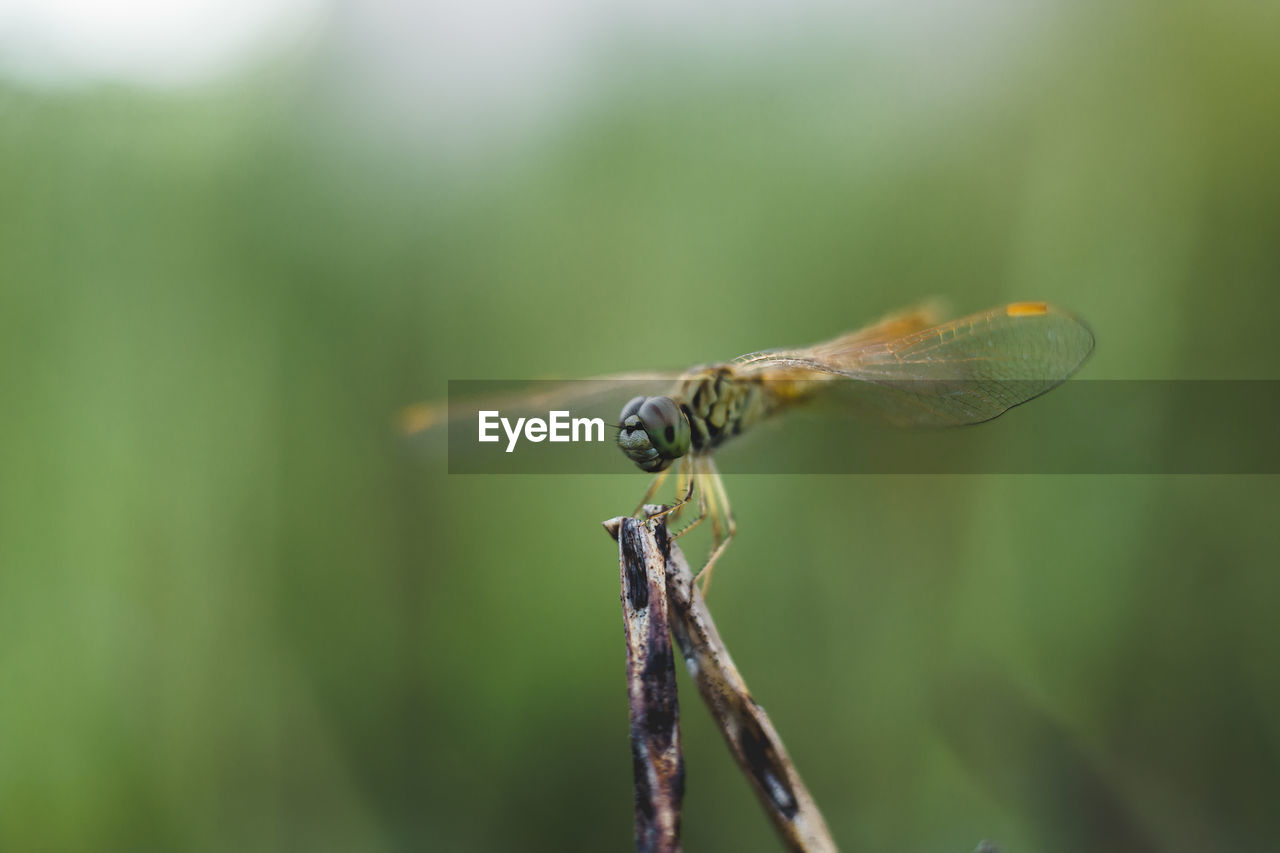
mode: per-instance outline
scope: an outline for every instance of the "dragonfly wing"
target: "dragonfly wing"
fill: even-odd
[[[858,414],[903,426],[928,427],[970,424],[988,420],[1056,386],[1077,370],[1093,349],[1094,339],[1088,328],[1070,314],[1043,303],[1015,303],[895,337],[848,335],[807,349],[774,353],[751,362],[751,371],[771,379],[822,382],[843,393]],[[832,382],[839,378],[856,380],[850,383]]]
[[[877,343],[897,340],[916,332],[933,327],[940,323],[943,315],[943,304],[941,299],[932,299],[886,316],[875,323],[842,336],[823,345],[836,350],[854,350],[863,349]],[[778,356],[795,355],[799,352],[771,350],[743,355],[734,361],[734,366],[750,374],[755,367],[769,368],[776,365]]]

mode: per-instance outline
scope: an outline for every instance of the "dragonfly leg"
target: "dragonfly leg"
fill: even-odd
[[[668,515],[667,520],[669,529],[675,524],[685,508],[694,485],[693,479],[695,463],[687,457],[680,460],[676,486],[676,494],[685,496],[683,500],[679,500],[667,509]]]
[[[695,488],[695,478],[693,474],[693,459],[687,456],[681,459],[680,471],[677,481],[678,486],[687,481],[687,485],[683,491],[683,495],[675,503],[655,513],[645,516],[646,520],[651,520],[663,517],[674,512],[678,513],[692,498]],[[651,492],[655,490],[651,487],[650,493],[646,494],[646,501],[651,496]]]
[[[642,512],[644,507],[652,498],[670,474],[669,468],[658,473],[652,480],[636,509],[633,511],[632,516],[637,518]]]
[[[697,489],[699,514],[690,522],[671,535],[671,539],[676,539],[696,527],[704,521],[708,515],[707,494],[707,490],[704,483]],[[673,513],[674,518],[679,513]],[[695,474],[691,476],[703,476]]]
[[[731,510],[727,494],[717,468],[712,460],[708,459],[705,477],[712,522],[713,538],[713,546],[705,564],[695,577],[695,582],[702,581],[702,591],[704,598],[708,593],[713,567],[737,532],[737,526]]]

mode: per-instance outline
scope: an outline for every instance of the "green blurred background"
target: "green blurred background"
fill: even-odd
[[[448,477],[442,447],[397,439],[390,422],[403,404],[444,396],[446,379],[513,379],[682,366],[830,336],[925,296],[944,295],[961,312],[1019,299],[1047,299],[1085,317],[1099,340],[1083,378],[1280,378],[1280,11],[1262,2],[864,5],[853,11],[658,7],[642,23],[563,1],[538,8],[483,4],[475,40],[447,41],[450,7],[399,20],[379,3],[381,27],[400,39],[380,50],[355,3],[331,7],[305,40],[216,79],[164,88],[106,78],[54,85],[13,74],[0,84],[0,850],[626,850],[631,842],[631,779],[615,548],[598,521],[630,510],[647,482],[619,455],[616,477]],[[779,729],[844,849],[966,851],[990,837],[1008,851],[1273,850],[1280,842],[1278,484],[1270,477],[736,477],[724,461],[741,535],[720,565],[711,604],[738,665]],[[779,845],[686,679],[687,850],[773,850]],[[533,76],[516,47],[555,24],[581,37],[537,54],[559,74]],[[487,73],[450,75],[446,53]]]

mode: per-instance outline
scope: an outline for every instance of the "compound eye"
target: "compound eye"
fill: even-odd
[[[623,408],[620,415],[619,420],[619,425],[626,425],[627,419],[632,416],[636,415],[642,405],[648,398],[644,396],[638,396],[631,399]]]
[[[684,413],[670,397],[649,397],[643,401],[636,412],[654,448],[666,459],[674,459],[684,455],[688,452],[690,444],[690,428]]]

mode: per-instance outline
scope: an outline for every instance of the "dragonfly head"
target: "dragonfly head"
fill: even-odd
[[[663,396],[646,397],[638,395],[625,405],[621,413],[618,444],[626,456],[647,472],[658,472],[668,467],[674,459],[684,456],[689,451],[691,436],[690,425],[684,412],[672,398]]]

